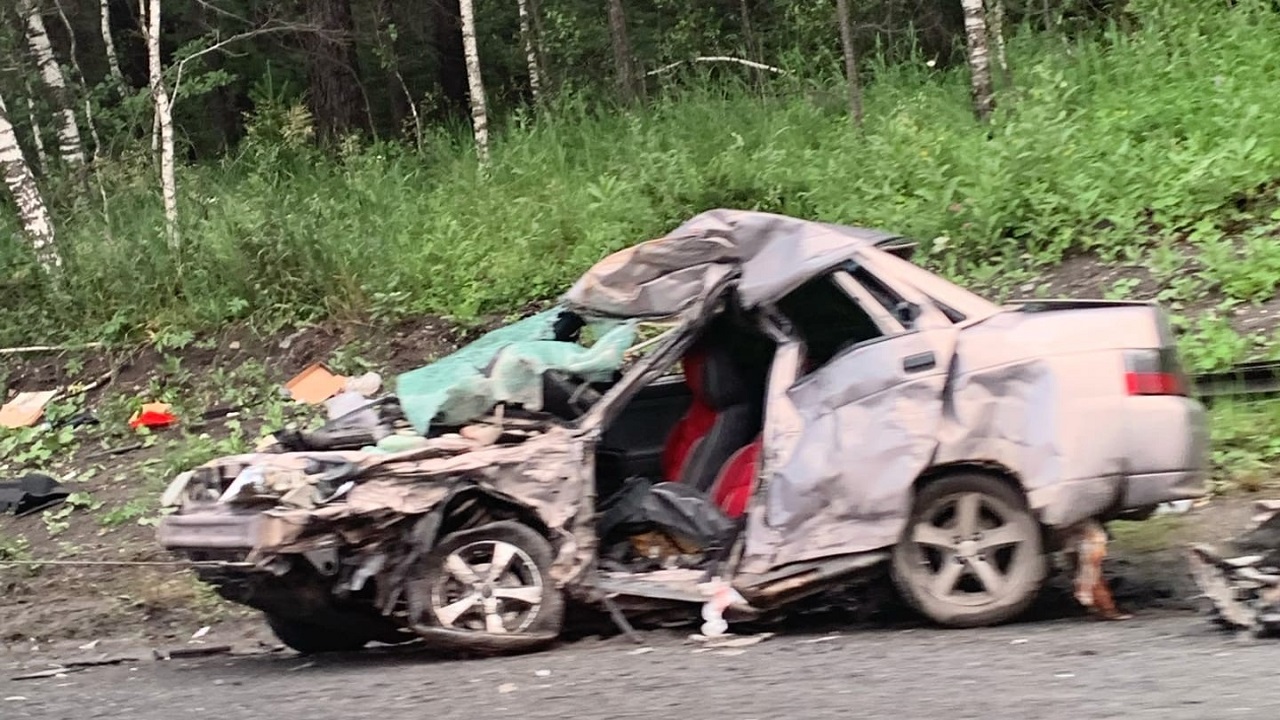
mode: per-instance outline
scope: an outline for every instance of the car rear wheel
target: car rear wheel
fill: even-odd
[[[894,583],[906,600],[929,619],[948,627],[973,627],[1006,622],[1023,613],[1036,599],[1045,577],[1048,563],[1043,547],[1040,525],[1028,508],[1022,493],[999,479],[981,474],[956,474],[928,484],[918,493],[906,532],[894,550],[892,565]]]
[[[549,574],[555,553],[547,540],[529,527],[513,522],[500,522],[447,536],[425,556],[416,578],[409,583],[408,594],[411,620],[425,637],[468,649],[500,652],[526,650],[541,646],[558,636],[563,624],[564,598]]]

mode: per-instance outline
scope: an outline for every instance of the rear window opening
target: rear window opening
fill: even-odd
[[[882,337],[882,333],[870,316],[829,277],[822,277],[806,283],[779,301],[777,307],[793,325],[807,349],[807,364],[810,370],[821,367],[846,348]]]

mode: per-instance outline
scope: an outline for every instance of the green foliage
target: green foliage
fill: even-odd
[[[1215,489],[1222,491],[1237,489],[1255,491],[1275,487],[1273,467],[1280,459],[1280,402],[1272,400],[1263,402],[1216,402],[1211,411],[1213,479]]]
[[[61,211],[61,238],[68,260],[66,282],[57,292],[34,283],[10,244],[0,248],[0,313],[0,342],[91,332],[115,338],[145,331],[159,348],[178,348],[191,341],[190,331],[247,319],[263,330],[323,317],[438,313],[467,319],[557,295],[588,265],[611,251],[663,233],[695,212],[722,206],[777,211],[825,220],[886,227],[947,245],[927,256],[940,271],[974,282],[1022,277],[1079,250],[1151,260],[1177,286],[1168,299],[1189,304],[1213,288],[1246,303],[1268,298],[1280,282],[1275,190],[1238,209],[1238,193],[1280,177],[1280,127],[1267,113],[1280,93],[1274,48],[1280,17],[1251,4],[1149,2],[1134,4],[1131,30],[1116,26],[1071,40],[1024,32],[1010,38],[1016,85],[990,128],[972,121],[965,71],[933,71],[921,60],[891,65],[869,60],[866,135],[849,132],[836,57],[794,55],[791,78],[772,80],[762,95],[739,75],[698,76],[651,93],[648,105],[628,113],[601,112],[595,96],[566,86],[536,115],[513,116],[495,139],[492,167],[480,174],[467,135],[438,124],[427,129],[420,151],[390,142],[347,143],[335,157],[320,154],[308,142],[313,124],[291,79],[260,76],[252,92],[255,109],[238,152],[220,161],[178,169],[184,245],[176,254],[165,243],[159,196],[145,165],[124,157],[100,169],[107,203],[79,202]],[[1239,353],[1225,341],[1224,321],[1210,318],[1188,348],[1196,366],[1218,365]],[[772,20],[796,33],[817,33],[830,13],[787,3]],[[566,33],[585,7],[547,4],[548,34]],[[693,26],[658,22],[637,18],[639,44]],[[1204,265],[1203,282],[1184,277],[1195,255]],[[705,36],[735,43],[733,32],[719,25]],[[1119,298],[1134,290],[1127,280],[1108,291]],[[653,42],[652,58],[675,54]]]
[[[78,510],[93,512],[101,509],[102,503],[94,499],[91,493],[79,491],[70,494],[58,508],[42,511],[41,518],[49,536],[56,536],[70,527],[70,516]]]

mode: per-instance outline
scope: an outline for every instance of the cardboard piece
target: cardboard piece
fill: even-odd
[[[317,362],[305,369],[284,385],[296,401],[314,405],[322,403],[335,395],[343,389],[347,381],[346,377],[333,374],[321,363]]]
[[[0,407],[0,427],[11,428],[31,427],[43,416],[44,409],[56,394],[56,391],[20,392],[12,401]]]

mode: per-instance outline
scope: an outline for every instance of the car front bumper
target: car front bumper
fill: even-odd
[[[187,514],[176,514],[163,517],[157,529],[157,539],[160,545],[168,550],[181,552],[200,551],[241,551],[246,553],[259,546],[264,516],[260,513],[195,512]]]

